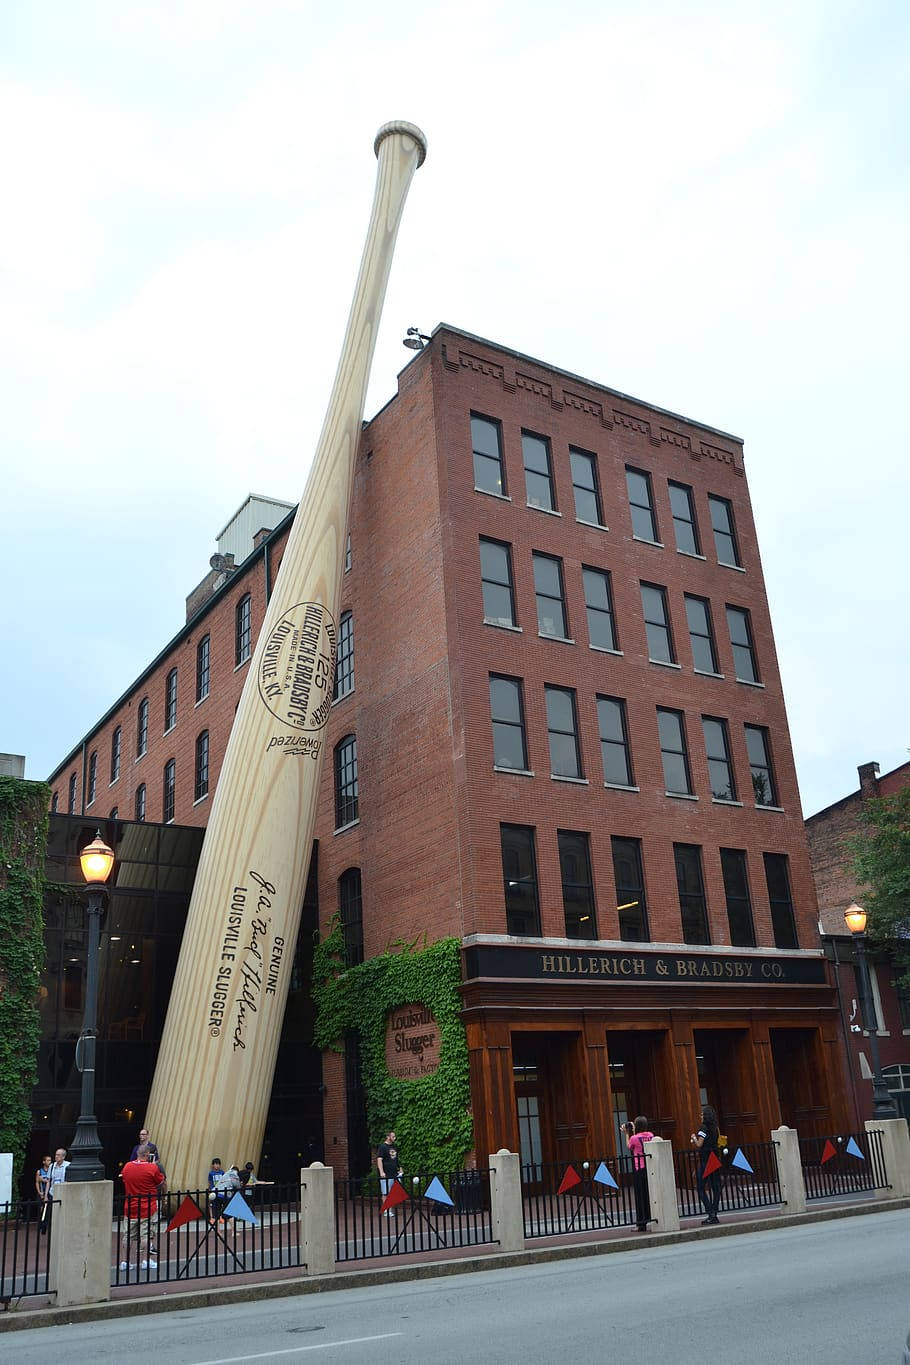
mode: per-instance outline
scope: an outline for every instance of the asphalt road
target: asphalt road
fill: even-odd
[[[910,1321],[910,1209],[682,1244],[508,1270],[358,1290],[0,1335],[0,1359],[20,1365],[102,1365],[139,1358],[161,1365],[309,1365],[462,1365],[565,1365],[621,1361],[697,1365],[899,1365]]]

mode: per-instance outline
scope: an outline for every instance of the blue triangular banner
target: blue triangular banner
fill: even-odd
[[[594,1181],[608,1186],[614,1189],[618,1189],[617,1183],[606,1166],[605,1162],[601,1161],[593,1176]]]
[[[845,1151],[849,1154],[853,1155],[862,1160],[866,1160],[864,1154],[855,1141],[853,1137],[850,1137],[846,1145]]]
[[[237,1191],[223,1211],[223,1216],[232,1218],[236,1220],[257,1225],[258,1221],[241,1193]]]
[[[742,1152],[741,1148],[738,1148],[730,1163],[732,1166],[754,1174],[754,1170]]]
[[[454,1207],[453,1201],[439,1179],[435,1175],[430,1184],[424,1192],[424,1198],[449,1206]]]

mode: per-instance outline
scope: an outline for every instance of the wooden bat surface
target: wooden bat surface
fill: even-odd
[[[377,182],[369,228],[333,390],[305,492],[292,525],[230,735],[199,863],[145,1121],[164,1157],[171,1189],[202,1188],[213,1154],[226,1164],[259,1159],[310,857],[324,748],[324,730],[332,699],[337,643],[337,626],[350,498],[370,366],[397,232],[411,178],[427,153],[425,136],[410,123],[386,123],[376,136]]]

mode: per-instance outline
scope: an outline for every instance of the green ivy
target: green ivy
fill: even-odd
[[[350,968],[345,967],[342,928],[336,916],[329,934],[314,948],[313,994],[317,1010],[314,1039],[319,1047],[341,1050],[344,1032],[355,1029],[360,1037],[363,1084],[366,1096],[368,1127],[374,1146],[394,1127],[406,1170],[445,1173],[460,1169],[473,1143],[467,1041],[460,1014],[461,944],[452,937],[418,949],[416,943],[391,945],[399,951],[389,951]],[[440,1062],[435,1073],[415,1080],[402,1080],[389,1075],[385,1061],[386,1021],[390,1010],[407,1004],[423,1004],[432,1011],[440,1032]]]
[[[0,776],[0,1151],[13,1153],[14,1172],[20,1171],[31,1126],[30,1095],[36,1081],[40,1023],[37,1001],[41,969],[44,963],[43,898],[50,790],[45,784]]]

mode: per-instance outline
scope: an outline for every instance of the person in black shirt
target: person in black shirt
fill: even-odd
[[[377,1165],[383,1199],[388,1195],[393,1183],[401,1174],[401,1166],[397,1146],[396,1136],[394,1130],[389,1130],[383,1142],[377,1148]],[[385,1217],[394,1217],[394,1210],[388,1210]]]
[[[699,1149],[697,1172],[697,1185],[700,1202],[707,1216],[703,1221],[704,1224],[716,1224],[720,1221],[717,1216],[721,1193],[720,1170],[716,1170],[706,1176],[705,1168],[712,1154],[717,1155],[719,1132],[719,1125],[715,1110],[709,1105],[703,1106],[701,1127],[691,1135],[690,1142]]]

